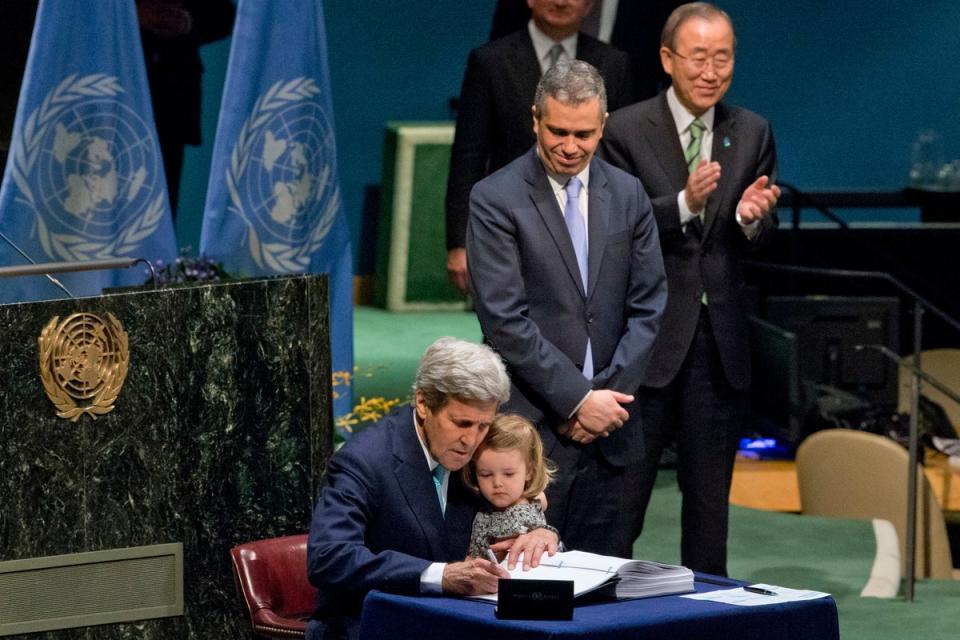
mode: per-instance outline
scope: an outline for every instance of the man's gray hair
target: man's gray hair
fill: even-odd
[[[601,116],[607,112],[607,96],[603,79],[597,69],[588,63],[580,60],[560,60],[543,74],[537,86],[535,97],[536,118],[541,118],[545,112],[547,96],[565,105],[576,106],[590,100],[595,97],[599,98]]]
[[[452,397],[462,401],[496,402],[501,405],[509,399],[510,383],[503,361],[490,347],[449,337],[442,337],[429,346],[420,361],[415,379],[414,390],[423,392],[426,405],[433,411],[440,410]]]
[[[677,32],[684,22],[692,18],[699,18],[710,21],[718,19],[726,20],[734,34],[734,48],[736,48],[736,36],[732,20],[728,14],[717,6],[707,2],[693,2],[681,5],[674,10],[667,19],[661,32],[660,45],[675,52],[676,38]]]

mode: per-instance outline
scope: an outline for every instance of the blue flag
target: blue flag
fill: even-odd
[[[328,272],[330,278],[332,363],[335,373],[352,374],[352,263],[349,228],[342,209],[336,166],[336,153],[323,13],[321,0],[285,0],[278,2],[239,0],[215,144],[199,251],[224,265],[228,272],[250,276]],[[334,415],[342,416],[351,410],[349,387],[335,388]]]
[[[176,244],[146,78],[135,5],[131,0],[98,0],[95,5],[86,0],[40,0],[16,115],[11,145],[0,191],[0,229],[7,239],[0,238],[0,265],[20,265],[29,262],[70,262],[116,258],[175,259]],[[143,269],[68,273],[58,277],[74,295],[98,295],[104,287],[140,284],[144,281]],[[0,301],[10,302],[61,297],[63,293],[41,276],[0,279]]]

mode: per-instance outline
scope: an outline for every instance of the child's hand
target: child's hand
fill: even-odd
[[[541,556],[545,552],[552,557],[558,550],[559,539],[556,533],[547,529],[538,528],[525,534],[520,535],[511,540],[498,541],[490,547],[500,558],[500,552],[507,550],[508,569],[513,570],[516,566],[522,554],[523,560],[523,571],[539,565]]]

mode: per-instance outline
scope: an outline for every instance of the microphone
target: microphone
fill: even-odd
[[[8,244],[30,263],[37,266],[37,262],[34,260],[18,246],[15,242],[2,232],[0,232],[0,238]],[[52,283],[73,299],[77,298],[57,279],[47,272],[41,273]]]

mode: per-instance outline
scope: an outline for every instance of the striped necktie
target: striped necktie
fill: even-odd
[[[684,154],[689,173],[693,173],[697,166],[701,158],[701,150],[703,135],[706,127],[702,120],[697,118],[689,125],[690,140]]]
[[[687,164],[688,172],[693,174],[701,158],[701,152],[703,136],[706,126],[700,118],[696,118],[689,126],[690,140],[684,153],[685,160]],[[693,218],[688,225],[688,230],[692,232],[697,239],[702,238],[703,225],[702,214]]]
[[[693,173],[700,161],[703,135],[706,127],[701,118],[697,118],[689,125],[690,141],[684,154],[689,173]],[[702,240],[703,232],[703,212],[696,216],[687,225],[688,230],[698,241]],[[708,304],[706,291],[701,296],[701,302],[704,306]]]

